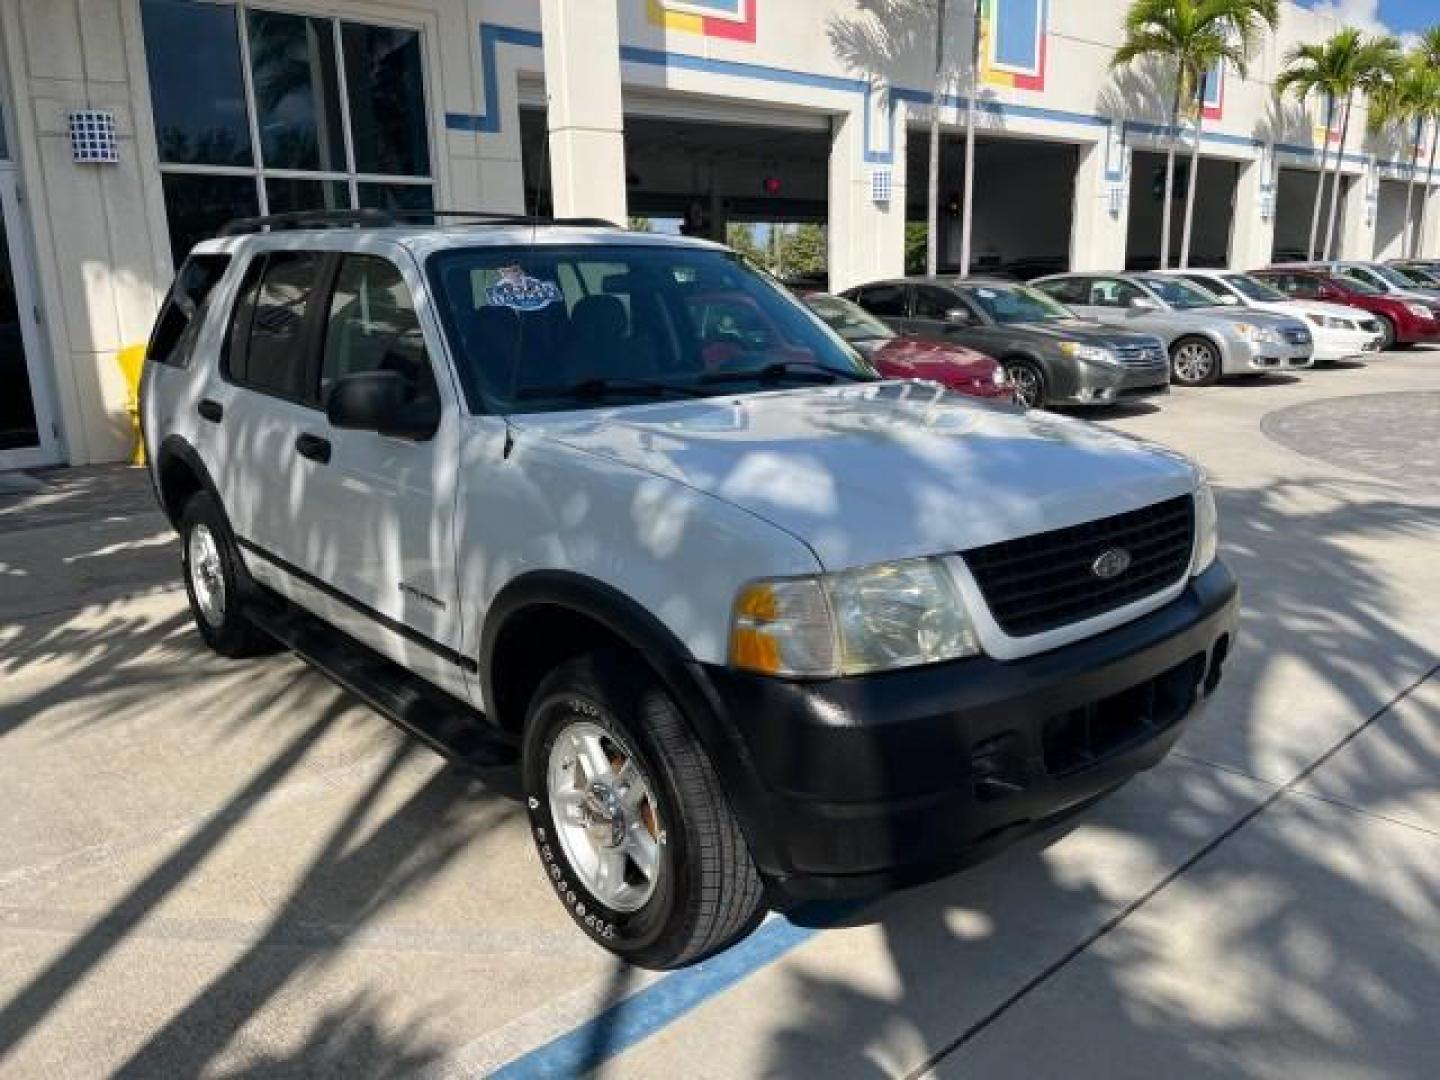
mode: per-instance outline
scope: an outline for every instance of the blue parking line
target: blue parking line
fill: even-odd
[[[811,939],[823,928],[843,920],[864,906],[859,902],[836,902],[807,905],[805,915],[808,925],[800,926],[783,917],[769,920],[747,938],[726,951],[695,966],[670,973],[644,989],[610,1007],[583,1024],[505,1065],[492,1076],[506,1080],[575,1076],[592,1071]]]

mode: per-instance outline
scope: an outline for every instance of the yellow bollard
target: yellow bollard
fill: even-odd
[[[135,439],[135,447],[131,456],[131,464],[141,465],[145,464],[145,449],[139,421],[139,385],[147,346],[142,344],[129,346],[121,349],[117,355],[117,360],[126,381],[127,391],[127,411],[130,416]]]

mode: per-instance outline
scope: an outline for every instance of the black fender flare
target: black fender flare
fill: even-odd
[[[508,621],[523,610],[538,606],[564,608],[590,619],[633,648],[649,664],[691,724],[720,778],[761,873],[784,875],[777,848],[767,836],[767,823],[776,819],[769,813],[769,797],[738,729],[727,721],[723,704],[705,669],[682,641],[644,606],[614,587],[587,575],[565,571],[535,571],[520,575],[502,588],[488,608],[479,641],[481,695],[486,714],[498,721],[493,682],[493,659],[497,643]]]
[[[173,434],[166,437],[157,449],[153,462],[148,470],[155,495],[159,506],[173,526],[178,525],[177,515],[180,508],[167,506],[164,496],[161,478],[170,462],[177,461],[183,464],[195,477],[203,490],[209,494],[224,511],[217,487],[199,454],[189,442],[180,435]]]

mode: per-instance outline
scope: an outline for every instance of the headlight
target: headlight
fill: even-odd
[[[742,589],[735,602],[729,654],[734,667],[769,675],[823,678],[912,667],[976,654],[980,646],[943,560],[917,559],[811,578],[753,582]]]
[[[1350,324],[1344,319],[1316,313],[1308,312],[1306,318],[1319,327],[1331,329],[1351,329]]]
[[[1196,542],[1192,574],[1197,575],[1205,571],[1216,559],[1218,547],[1218,510],[1212,488],[1203,471],[1194,495],[1195,501]]]
[[[1426,305],[1406,302],[1404,306],[1415,316],[1422,319],[1431,320],[1435,318],[1434,310]]]
[[[996,364],[992,373],[991,379],[993,384],[998,387],[1004,387],[1009,385],[1010,381],[1007,373],[1003,365]]]
[[[1238,335],[1249,341],[1268,344],[1280,344],[1282,340],[1279,334],[1275,330],[1268,328],[1246,323],[1234,323],[1233,328]]]
[[[1077,359],[1107,364],[1113,364],[1117,362],[1115,355],[1108,348],[1087,345],[1077,342],[1065,341],[1058,344],[1059,350],[1063,355]]]

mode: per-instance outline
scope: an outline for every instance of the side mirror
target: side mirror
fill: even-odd
[[[974,321],[973,315],[966,309],[957,307],[947,310],[945,314],[945,322],[951,327],[959,327],[972,325]]]
[[[1129,306],[1130,310],[1136,312],[1152,312],[1158,310],[1158,305],[1152,300],[1146,297],[1135,297],[1130,301]]]
[[[355,374],[338,379],[331,388],[326,405],[327,418],[332,426],[338,429],[369,431],[388,436],[423,441],[433,437],[440,424],[440,403],[433,397],[415,401],[407,401],[408,382],[397,372],[379,371]]]

